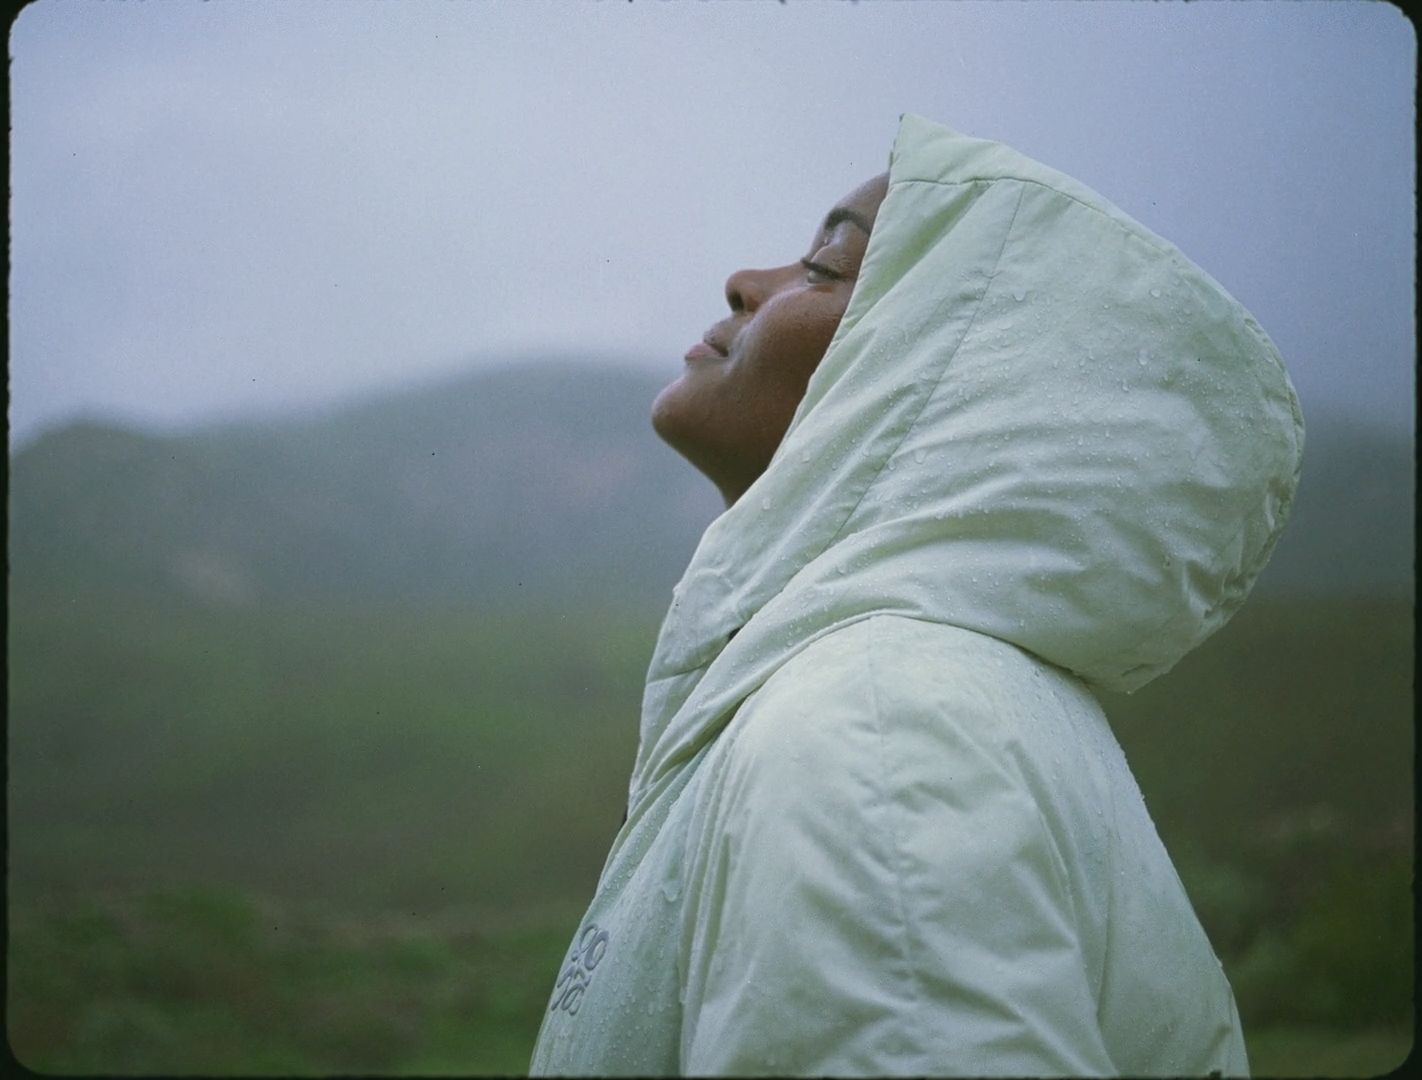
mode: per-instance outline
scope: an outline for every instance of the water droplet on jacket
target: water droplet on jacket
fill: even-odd
[[[1125,392],[1129,392],[1130,387],[1127,382],[1123,379],[1121,382],[1121,389]]]
[[[1025,301],[1026,293],[1022,291],[1014,291],[1013,296],[1015,301],[1020,302]]]
[[[1150,291],[1150,295],[1155,298],[1160,298],[1162,294],[1160,290],[1153,287]]]
[[[762,499],[762,509],[767,511],[771,509],[772,505],[771,499],[767,497]]]
[[[926,458],[926,451],[922,449],[916,449],[914,452],[914,458],[917,463],[922,464]]]
[[[1143,347],[1139,352],[1137,358],[1138,364],[1143,367],[1147,365],[1148,359],[1148,353]]]
[[[801,462],[806,463],[810,462],[811,458],[811,455],[809,451],[802,451],[800,458]]]

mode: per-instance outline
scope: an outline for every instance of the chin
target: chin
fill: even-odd
[[[714,427],[711,414],[715,407],[716,394],[709,392],[704,380],[694,377],[698,374],[688,369],[664,387],[651,404],[651,425],[661,438],[683,453],[703,440]]]
[[[688,395],[683,379],[678,379],[663,389],[653,401],[651,409],[651,424],[657,435],[674,450],[715,483],[721,470],[717,468],[720,456],[706,438],[706,418],[695,406],[694,395]]]
[[[651,407],[651,423],[658,436],[675,447],[677,445],[676,432],[678,428],[676,399],[681,380],[679,378],[661,390],[653,401]]]

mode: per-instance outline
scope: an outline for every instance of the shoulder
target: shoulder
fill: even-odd
[[[1038,712],[1045,705],[1043,665],[1012,646],[972,631],[898,616],[875,616],[836,630],[812,642],[778,669],[744,704],[736,722],[738,738],[758,749],[765,740],[779,747],[794,741],[808,747],[822,743],[863,745],[892,735],[909,738],[916,730],[938,745],[954,730],[986,748],[1012,736],[1016,718],[1026,709]]]
[[[784,664],[742,707],[726,734],[723,781],[733,787],[732,803],[742,813],[764,813],[787,822],[838,816],[842,827],[849,816],[880,815],[890,802],[905,811],[938,813],[968,797],[981,809],[996,795],[1013,803],[1030,798],[1022,773],[1018,718],[1029,709],[1036,662],[1011,646],[969,631],[898,617],[876,615],[817,639]]]
[[[762,695],[771,697],[786,684],[816,683],[830,688],[870,679],[890,691],[901,686],[911,693],[954,684],[994,697],[1040,677],[1049,667],[1014,646],[990,636],[953,626],[899,615],[877,615],[852,623],[818,638],[785,663],[762,688]]]
[[[954,832],[994,833],[1056,848],[1077,846],[1099,819],[1096,810],[1110,802],[1097,761],[1113,743],[1096,700],[1078,681],[1009,644],[971,631],[897,616],[876,616],[835,631],[804,648],[747,700],[722,737],[716,781],[725,821],[738,821],[750,832],[773,827],[789,842],[796,831],[833,845],[852,838],[879,845],[920,847],[925,866],[942,865],[943,845]]]

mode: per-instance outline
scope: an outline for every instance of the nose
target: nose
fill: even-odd
[[[726,301],[734,314],[753,313],[764,301],[773,290],[770,272],[757,270],[741,270],[732,274],[727,280],[725,288]]]

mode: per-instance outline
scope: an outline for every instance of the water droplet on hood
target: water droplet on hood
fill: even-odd
[[[1026,293],[1023,291],[1014,291],[1013,295],[1015,301],[1020,302],[1024,301],[1026,297]]]
[[[914,451],[914,458],[917,463],[922,464],[926,458],[926,451],[920,448]]]
[[[1160,298],[1162,294],[1160,290],[1153,287],[1150,291],[1150,295],[1155,298]]]
[[[767,497],[762,499],[761,505],[763,510],[767,511],[771,509],[772,505],[772,500]]]

